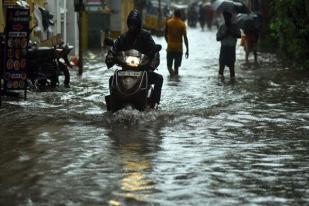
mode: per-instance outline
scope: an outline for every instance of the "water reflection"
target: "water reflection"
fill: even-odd
[[[149,130],[149,128],[142,128],[146,125],[140,125],[136,124],[132,125],[124,124],[118,124],[113,126],[108,135],[111,139],[114,146],[115,152],[119,154],[119,163],[121,166],[122,177],[119,181],[119,189],[113,192],[113,199],[108,200],[110,205],[146,205],[150,195],[152,195],[155,190],[155,183],[151,178],[149,174],[151,174],[153,169],[153,156],[155,151],[159,148],[161,140],[160,135],[153,135],[153,130]],[[161,132],[158,127],[156,131]],[[135,110],[130,112],[136,112]]]

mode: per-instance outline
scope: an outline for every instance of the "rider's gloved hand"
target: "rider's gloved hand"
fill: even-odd
[[[160,58],[159,53],[156,53],[152,59],[149,63],[149,66],[152,71],[154,71],[159,66],[160,62]]]

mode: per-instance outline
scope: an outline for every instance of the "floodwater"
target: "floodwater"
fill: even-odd
[[[219,81],[217,75],[218,67],[219,45],[215,40],[215,31],[202,32],[198,29],[189,29],[190,55],[189,59],[184,59],[179,78],[170,78],[166,69],[165,50],[161,50],[161,65],[158,71],[164,78],[161,104],[158,111],[142,112],[131,110],[123,110],[113,114],[106,111],[104,96],[108,94],[108,77],[113,74],[113,69],[107,70],[103,62],[102,53],[88,53],[85,63],[85,73],[79,78],[73,70],[71,89],[60,88],[52,92],[29,92],[27,101],[4,98],[0,114],[0,205],[23,205],[27,206],[62,205],[72,206],[93,205],[109,205],[113,206],[128,205],[196,206],[281,205],[309,205],[309,73],[289,66],[283,66],[273,54],[259,53],[259,65],[244,65],[244,53],[242,48],[237,45],[236,82],[229,81],[229,70],[225,71],[225,81]],[[155,41],[165,48],[166,44],[164,38],[154,37]]]

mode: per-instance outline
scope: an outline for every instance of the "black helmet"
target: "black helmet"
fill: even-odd
[[[141,14],[138,10],[134,9],[135,10],[132,10],[129,14],[127,18],[127,24],[129,28],[129,25],[133,25],[137,27],[140,30],[142,26],[142,19]]]

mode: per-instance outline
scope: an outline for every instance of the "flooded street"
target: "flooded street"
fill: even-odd
[[[72,83],[70,89],[62,88],[54,92],[29,92],[27,101],[16,101],[5,99],[0,110],[0,205],[24,205],[28,206],[57,205],[77,206],[82,205],[152,205],[173,206],[182,205],[191,206],[286,205],[309,205],[309,77],[308,72],[282,66],[272,54],[263,53],[259,54],[259,65],[244,66],[244,51],[237,43],[236,82],[230,82],[228,68],[225,69],[225,81],[218,81],[218,61],[220,45],[215,39],[216,31],[201,32],[200,29],[190,29],[188,34],[190,50],[189,60],[184,58],[179,77],[170,79],[166,66],[166,44],[164,38],[154,37],[156,43],[162,44],[161,61],[158,72],[163,75],[162,101],[158,111],[144,112],[125,110],[112,114],[106,111],[104,96],[108,94],[108,80],[115,68],[109,70],[104,66],[102,53],[88,53],[85,63],[85,71],[82,77],[77,77],[76,72],[72,71]]]

